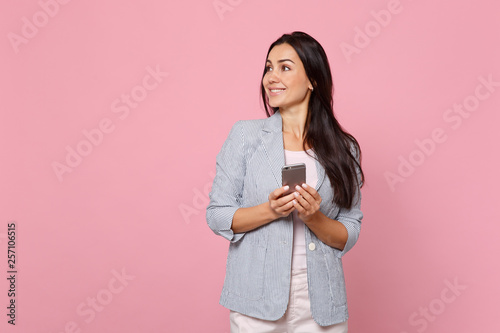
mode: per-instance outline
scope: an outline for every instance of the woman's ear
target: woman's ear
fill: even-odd
[[[309,86],[308,88],[312,91],[313,91],[315,86],[316,86],[316,82],[314,80],[310,81],[312,80],[309,80]]]

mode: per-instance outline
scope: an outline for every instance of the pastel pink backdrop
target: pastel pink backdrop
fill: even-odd
[[[234,121],[266,117],[257,95],[267,47],[283,33],[300,30],[308,32],[323,44],[332,65],[335,88],[335,109],[340,122],[361,142],[366,182],[363,192],[363,228],[358,244],[344,259],[350,314],[350,332],[498,332],[499,270],[498,266],[499,144],[500,67],[499,4],[495,1],[393,1],[247,1],[243,0],[197,1],[21,1],[3,2],[0,16],[1,50],[0,189],[0,275],[7,276],[7,224],[15,220],[17,228],[16,326],[7,323],[7,279],[0,279],[0,331],[29,333],[92,332],[229,332],[228,310],[217,304],[223,282],[228,242],[212,234],[205,221],[206,196],[215,170],[215,158]],[[452,106],[465,103],[468,109],[459,114]],[[70,158],[71,168],[66,160],[71,149],[80,155]],[[121,99],[133,93],[129,107]]]

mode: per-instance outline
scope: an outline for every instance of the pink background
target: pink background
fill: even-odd
[[[7,223],[17,222],[16,327],[7,324],[8,280],[0,279],[1,332],[51,333],[76,332],[229,332],[228,311],[218,304],[223,279],[228,242],[214,235],[206,225],[205,210],[215,166],[215,158],[234,121],[266,117],[257,95],[267,47],[283,33],[301,29],[311,34],[324,46],[332,66],[335,88],[335,107],[339,120],[361,143],[367,183],[363,190],[363,229],[357,246],[344,258],[350,313],[350,332],[498,332],[500,227],[498,223],[500,84],[486,85],[480,80],[500,82],[500,6],[496,0],[422,1],[284,1],[207,0],[203,1],[91,1],[20,0],[4,2],[0,14],[1,55],[0,182],[0,276],[7,276]],[[52,164],[66,165],[68,150],[80,149],[80,162],[73,156],[73,165],[57,176]],[[137,102],[131,107],[120,100],[131,93]],[[452,106],[465,103],[468,109],[459,114]],[[156,80],[147,71],[161,71]],[[83,132],[93,133],[93,145]]]

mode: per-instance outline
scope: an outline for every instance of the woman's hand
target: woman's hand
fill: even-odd
[[[299,219],[300,218],[306,223],[313,218],[315,214],[319,211],[321,201],[322,201],[321,197],[317,191],[312,187],[306,184],[302,184],[302,186],[296,186],[296,191],[292,193],[294,199],[292,202],[295,209],[297,209]]]
[[[273,215],[275,216],[275,219],[287,216],[295,209],[293,201],[294,201],[294,197],[293,192],[285,196],[281,196],[289,189],[289,185],[278,188],[269,194],[269,206]]]
[[[232,222],[231,227],[234,233],[248,232],[273,221],[279,218],[288,216],[295,208],[293,203],[294,197],[293,192],[285,196],[281,196],[289,189],[288,185],[275,190],[268,195],[269,202],[264,202],[256,206],[250,207],[240,208],[235,211]]]

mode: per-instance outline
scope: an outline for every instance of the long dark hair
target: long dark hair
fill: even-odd
[[[319,162],[324,168],[330,180],[334,195],[333,202],[340,207],[348,209],[352,206],[358,186],[363,185],[365,179],[361,166],[361,152],[358,142],[352,135],[345,131],[334,116],[333,105],[333,84],[331,72],[327,56],[321,45],[311,36],[303,32],[294,32],[282,36],[271,45],[266,56],[266,60],[274,46],[286,43],[294,48],[302,62],[307,76],[313,87],[309,101],[307,117],[305,125],[305,135],[302,149],[306,150],[306,143],[313,149]],[[268,118],[280,108],[270,106],[263,84],[261,82],[261,95],[265,110]],[[264,68],[263,78],[266,73]]]

